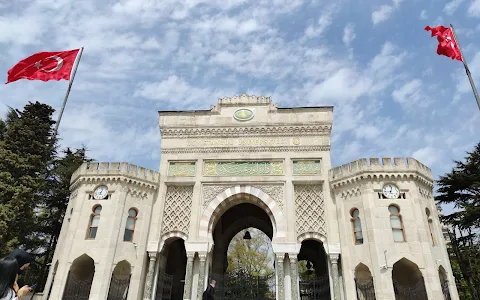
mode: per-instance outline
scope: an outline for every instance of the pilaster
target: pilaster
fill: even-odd
[[[290,264],[290,272],[291,284],[292,300],[298,300],[299,298],[299,287],[298,266],[298,262],[297,255],[289,254]]]
[[[340,289],[339,275],[339,271],[338,264],[339,254],[330,254],[329,256],[332,268],[332,273],[334,292],[334,299],[337,300],[341,300]]]
[[[149,260],[148,269],[146,278],[145,283],[144,296],[144,300],[151,300],[152,298],[152,291],[154,275],[157,253],[155,252],[148,252]]]
[[[184,290],[184,294],[183,299],[191,299],[192,288],[193,274],[193,265],[194,257],[195,253],[187,253],[187,261],[185,279]]]
[[[278,280],[277,288],[278,292],[277,294],[278,300],[285,300],[285,285],[284,264],[284,254],[276,254],[276,264],[277,282]]]
[[[199,258],[200,262],[199,267],[198,288],[198,290],[197,294],[198,300],[202,300],[202,296],[205,288],[205,277],[206,259],[207,255],[206,253],[204,254],[199,254]]]

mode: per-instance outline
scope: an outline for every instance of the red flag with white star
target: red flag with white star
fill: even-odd
[[[52,80],[70,80],[71,72],[80,49],[73,50],[52,52],[38,52],[20,61],[8,71],[8,78],[6,84],[22,79],[47,81]]]
[[[456,60],[463,61],[462,56],[457,43],[454,36],[451,28],[447,28],[443,26],[439,26],[432,28],[428,26],[424,29],[427,31],[432,31],[431,37],[436,36],[439,43],[437,49],[437,55],[444,55],[451,58]]]

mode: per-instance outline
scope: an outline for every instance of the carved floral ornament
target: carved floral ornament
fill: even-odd
[[[210,137],[214,138],[225,137],[239,137],[243,136],[248,137],[281,136],[295,136],[330,135],[332,126],[329,122],[323,125],[303,126],[280,126],[258,127],[238,127],[216,128],[160,128],[162,139],[171,138],[195,138]]]
[[[239,152],[243,153],[260,152],[311,152],[330,151],[330,146],[326,145],[324,146],[263,146],[241,147],[193,147],[185,148],[187,147],[171,148],[162,148],[160,152],[167,154],[174,154],[197,153],[235,153]]]

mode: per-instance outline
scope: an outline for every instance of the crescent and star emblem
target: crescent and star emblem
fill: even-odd
[[[42,66],[41,61],[36,62],[34,66],[39,70],[41,69],[42,70],[47,73],[58,71],[63,65],[63,59],[60,57],[55,55],[47,58],[52,58],[56,60],[57,61],[57,65],[53,68],[49,69],[45,69],[41,68],[43,65]]]

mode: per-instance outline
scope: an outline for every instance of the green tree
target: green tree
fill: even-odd
[[[241,232],[234,237],[230,243],[227,253],[228,263],[228,267],[226,272],[231,274],[240,273],[246,274],[249,276],[265,276],[273,274],[273,255],[270,251],[269,245],[270,241],[268,237],[260,231],[255,229],[249,229],[252,238],[249,240],[243,240],[243,232]]]
[[[37,247],[30,243],[35,225],[35,208],[40,199],[38,191],[45,179],[44,175],[48,166],[55,154],[55,141],[52,128],[53,123],[52,116],[54,111],[50,106],[37,102],[33,103],[29,102],[22,112],[10,110],[6,120],[0,127],[3,131],[0,143],[0,255],[4,255],[21,245],[29,249]]]
[[[462,299],[479,299],[480,293],[480,247],[478,230],[480,226],[480,142],[475,147],[473,152],[468,152],[463,161],[455,161],[455,166],[450,173],[445,174],[437,181],[438,187],[438,194],[435,198],[438,204],[453,204],[456,210],[450,214],[442,216],[442,220],[449,228],[449,234],[451,242],[449,246],[449,250],[450,258],[456,281]]]

